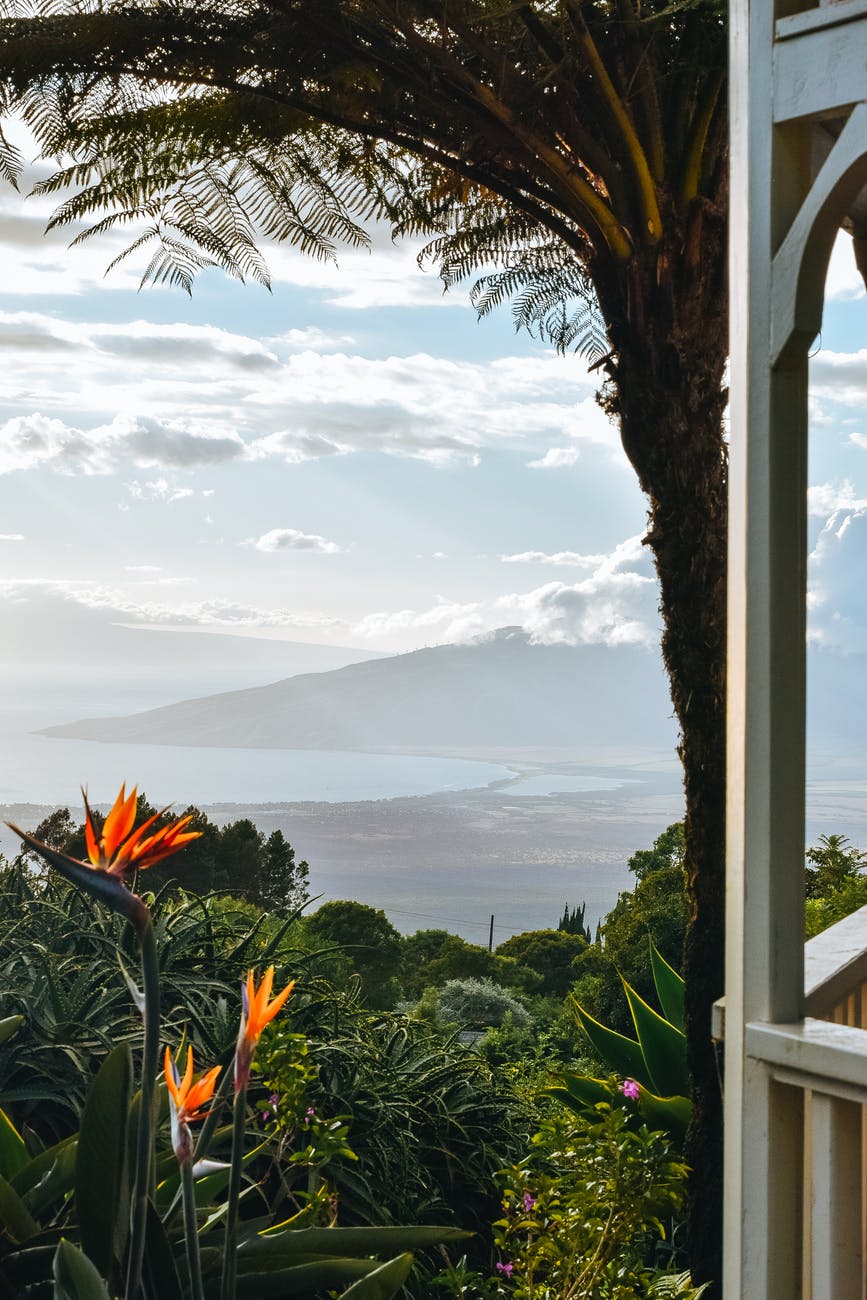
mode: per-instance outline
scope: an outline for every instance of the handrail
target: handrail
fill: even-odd
[[[861,908],[807,941],[805,945],[805,978],[804,1017],[822,1017],[863,983],[867,982],[867,905]]]
[[[861,908],[823,931],[805,943],[805,981],[803,1014],[805,1018],[825,1019],[830,1016],[836,1006],[867,982],[867,905]],[[712,1009],[712,1037],[721,1042],[725,1036],[725,996],[715,1002]]]

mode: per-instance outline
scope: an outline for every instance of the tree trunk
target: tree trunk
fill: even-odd
[[[679,753],[684,773],[686,861],[690,913],[684,959],[686,1035],[693,1088],[693,1117],[686,1143],[686,1158],[691,1167],[688,1213],[688,1256],[694,1282],[714,1282],[718,1299],[722,1265],[722,1094],[719,1053],[711,1037],[711,1009],[724,984],[727,458],[722,421],[726,395],[722,384],[727,346],[727,305],[724,284],[697,270],[690,292],[676,294],[656,267],[670,264],[663,249],[656,265],[630,278],[625,328],[611,330],[619,345],[612,361],[607,407],[619,420],[623,445],[649,501],[647,544],[653,553],[661,591],[662,651],[680,731]],[[705,249],[704,266],[714,267],[713,253]]]

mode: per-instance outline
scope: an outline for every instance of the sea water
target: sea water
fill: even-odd
[[[482,787],[514,775],[507,767],[495,763],[441,757],[316,750],[223,748],[104,743],[41,736],[38,729],[83,718],[127,714],[186,698],[237,688],[237,681],[215,676],[166,680],[165,674],[120,674],[110,670],[68,680],[62,674],[2,669],[0,691],[0,803],[80,804],[80,786],[85,786],[93,803],[112,801],[122,781],[139,786],[153,803],[185,806],[191,803],[347,802],[382,799]]]

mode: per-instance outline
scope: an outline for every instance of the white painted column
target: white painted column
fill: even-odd
[[[804,190],[796,134],[773,132],[773,5],[766,0],[733,0],[731,7],[732,147],[731,242],[731,460],[729,582],[726,1044],[725,1300],[798,1300],[802,1293],[802,1099],[798,1091],[774,1083],[766,1066],[745,1056],[744,1027],[751,1021],[792,1022],[801,1018],[803,995],[803,912],[806,506],[806,357],[785,373],[770,370],[771,259]]]

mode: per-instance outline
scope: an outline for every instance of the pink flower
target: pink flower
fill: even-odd
[[[632,1101],[639,1100],[640,1090],[638,1083],[632,1079],[626,1079],[623,1083],[619,1085],[619,1089],[626,1098]]]
[[[523,1195],[523,1204],[525,1212],[530,1212],[537,1203],[537,1199],[530,1192],[525,1191]]]
[[[515,1267],[514,1263],[510,1262],[505,1263],[498,1261],[496,1264],[496,1269],[508,1279],[510,1279]]]

